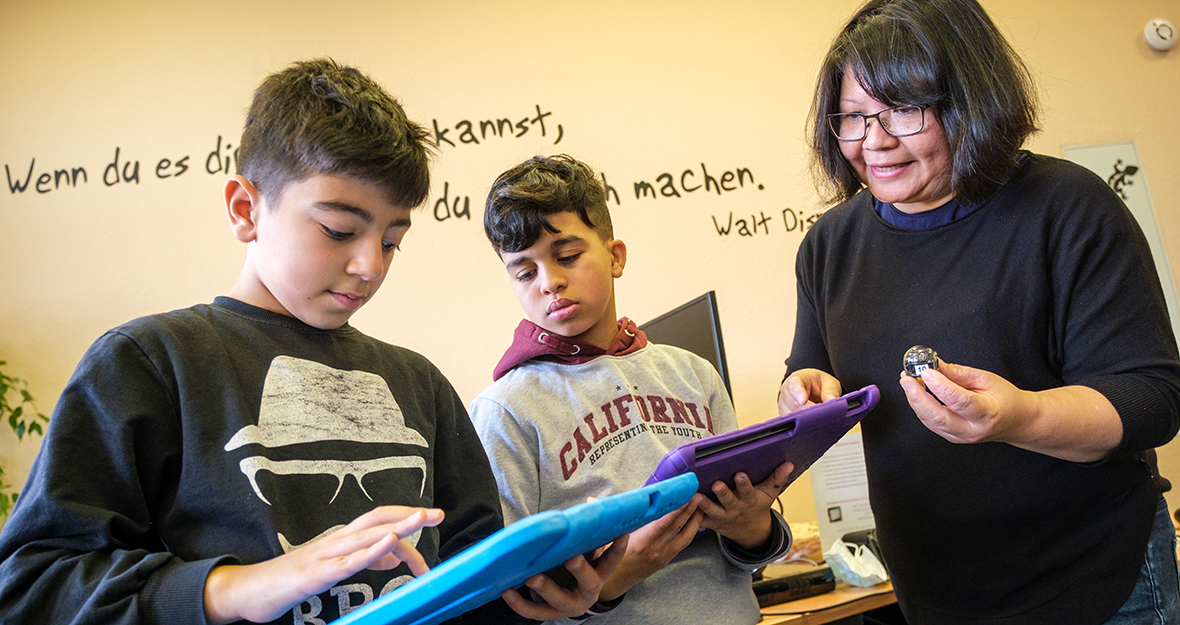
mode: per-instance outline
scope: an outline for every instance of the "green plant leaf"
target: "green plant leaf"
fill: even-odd
[[[0,370],[0,419],[7,417],[8,424],[21,441],[26,433],[34,433],[44,436],[44,424],[48,423],[49,417],[37,410],[35,399],[29,391],[27,381],[7,374]],[[12,492],[12,486],[4,481],[4,469],[0,465],[0,519],[6,518],[10,513],[17,500],[19,492]],[[14,405],[8,398],[11,391],[19,391],[20,401]],[[7,361],[0,360],[0,367],[7,365]]]

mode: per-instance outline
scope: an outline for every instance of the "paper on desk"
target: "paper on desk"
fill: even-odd
[[[869,503],[867,479],[861,434],[858,426],[848,433],[809,469],[822,550],[826,552],[836,541],[847,533],[876,527]]]

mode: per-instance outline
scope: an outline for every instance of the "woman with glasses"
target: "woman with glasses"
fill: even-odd
[[[794,341],[778,403],[782,413],[872,383],[881,387],[881,403],[862,423],[870,498],[883,554],[904,613],[913,624],[1015,624],[1180,623],[1180,604],[1173,530],[1149,452],[1172,438],[1180,425],[1180,361],[1153,261],[1144,237],[1120,199],[1097,177],[1074,164],[1019,149],[1037,127],[1034,88],[1029,71],[975,0],[874,0],[862,7],[838,35],[822,65],[810,117],[815,176],[832,207],[808,232],[797,256],[798,309]],[[898,376],[906,350],[918,344],[933,348],[942,360],[916,377]]]

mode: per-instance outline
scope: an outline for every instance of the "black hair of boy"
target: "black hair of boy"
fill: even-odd
[[[606,202],[605,190],[594,171],[587,165],[567,155],[558,155],[550,157],[537,156],[506,171],[498,177],[489,191],[484,214],[484,231],[498,254],[505,252],[515,253],[531,247],[542,235],[542,230],[557,234],[557,230],[548,219],[549,215],[564,212],[573,212],[605,242],[613,239],[613,228]]]
[[[390,201],[396,206],[417,207],[425,201],[430,189],[429,164],[432,153],[427,129],[408,119],[399,102],[369,76],[354,68],[341,66],[329,58],[300,61],[267,77],[255,92],[247,117],[237,156],[237,173],[251,182],[273,207],[286,185],[318,174],[344,176],[375,184],[387,191]]]

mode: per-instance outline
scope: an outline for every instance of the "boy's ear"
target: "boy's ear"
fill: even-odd
[[[240,242],[249,243],[255,239],[257,234],[256,215],[263,207],[262,199],[257,189],[246,179],[238,174],[227,180],[224,191],[227,212],[234,235]]]
[[[621,240],[615,239],[607,243],[612,256],[612,276],[615,278],[621,278],[626,262],[627,252],[625,244]]]

